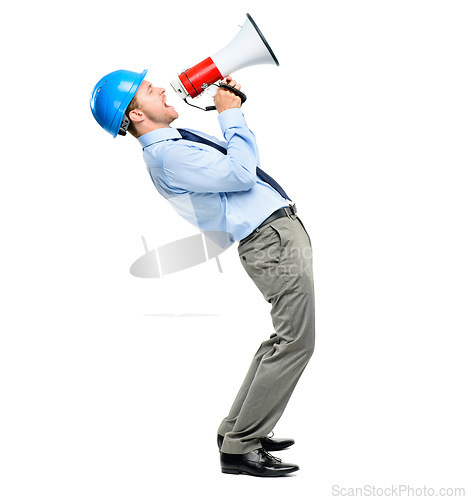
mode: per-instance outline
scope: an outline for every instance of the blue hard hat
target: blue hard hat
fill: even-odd
[[[92,114],[101,127],[115,137],[119,134],[125,135],[129,120],[126,119],[122,126],[125,111],[127,107],[136,93],[147,72],[147,68],[140,73],[124,70],[117,70],[103,77],[95,86],[91,95],[90,103]]]

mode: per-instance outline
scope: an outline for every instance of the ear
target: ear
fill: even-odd
[[[140,109],[136,108],[135,108],[128,114],[128,118],[134,123],[138,123],[144,120],[145,116],[143,112]]]

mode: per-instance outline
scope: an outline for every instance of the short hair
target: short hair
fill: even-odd
[[[125,111],[125,114],[128,118],[130,122],[127,131],[132,135],[137,138],[138,136],[135,126],[129,117],[129,113],[133,110],[139,107],[139,105],[137,101],[136,95],[135,95],[130,102]]]

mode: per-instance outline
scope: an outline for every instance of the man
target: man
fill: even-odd
[[[225,142],[199,132],[171,127],[178,114],[174,107],[167,104],[165,91],[144,79],[146,70],[139,74],[120,70],[104,77],[95,87],[91,100],[91,106],[94,116],[101,126],[115,137],[118,133],[125,134],[125,128],[138,139],[143,149],[143,156],[156,189],[170,202],[178,213],[204,231],[221,231],[239,243],[238,250],[241,264],[270,304],[275,333],[261,344],[228,415],[220,424],[217,441],[220,451],[221,470],[225,473],[259,476],[282,476],[300,469],[297,465],[282,462],[268,453],[287,448],[295,442],[291,439],[273,439],[268,436],[281,416],[296,385],[314,350],[314,299],[311,242],[304,227],[283,188],[258,167],[259,157],[254,134],[248,128],[241,110],[241,98],[226,88],[219,88],[214,101]],[[239,90],[241,85],[228,76],[224,83]]]

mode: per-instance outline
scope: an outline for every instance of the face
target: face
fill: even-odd
[[[143,80],[136,94],[137,103],[139,108],[150,121],[163,126],[167,126],[175,120],[179,116],[174,107],[166,104],[166,100],[165,89],[153,86],[149,81]]]

